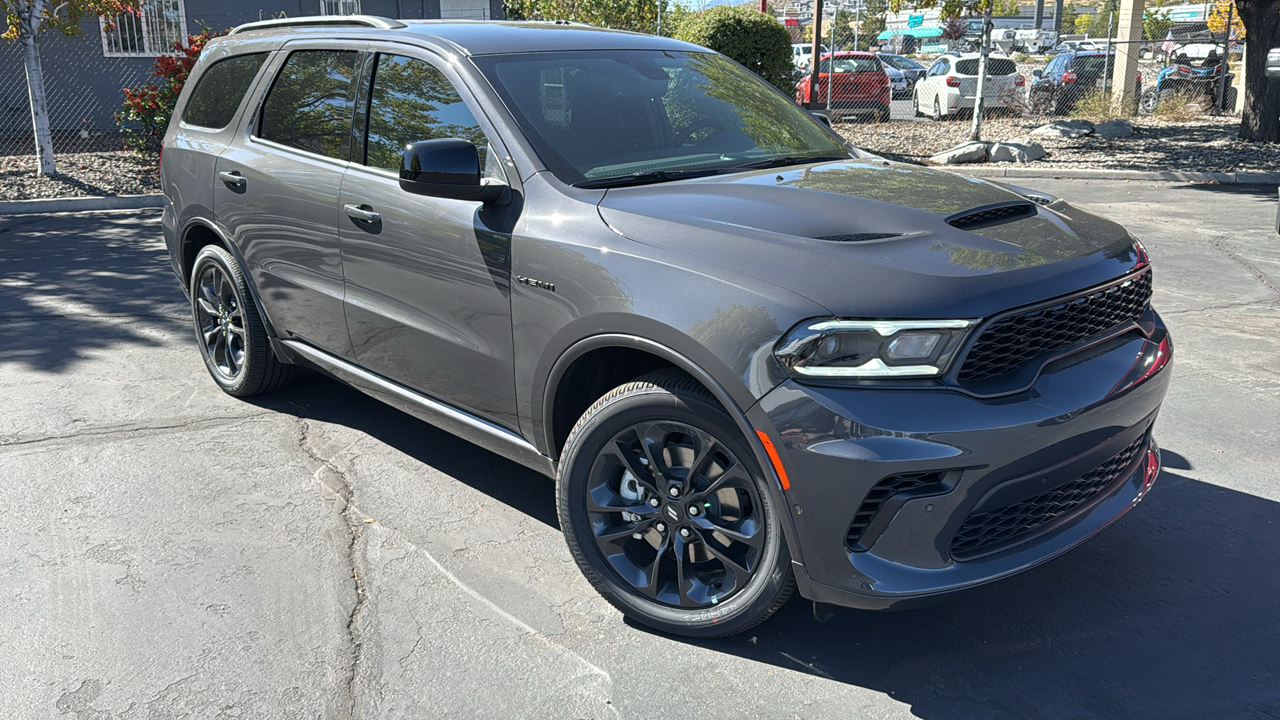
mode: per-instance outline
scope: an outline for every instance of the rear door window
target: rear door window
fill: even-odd
[[[404,146],[417,141],[450,138],[466,139],[477,146],[486,177],[502,177],[497,162],[491,162],[487,137],[455,87],[442,71],[424,60],[397,55],[380,53],[377,58],[370,92],[363,165],[398,173]]]
[[[988,76],[1003,76],[1016,74],[1017,70],[1016,64],[1013,60],[1002,58],[988,58]],[[961,75],[977,76],[979,66],[979,59],[974,58],[956,61],[956,72]]]
[[[352,51],[330,50],[298,50],[289,56],[276,79],[264,103],[257,135],[263,139],[345,161],[349,150],[355,87],[354,79],[359,68],[359,53]]]
[[[215,62],[199,78],[183,112],[182,122],[210,129],[222,129],[230,123],[266,57],[266,52],[231,57]]]

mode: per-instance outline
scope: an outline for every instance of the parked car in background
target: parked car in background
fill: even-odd
[[[812,60],[812,45],[809,43],[792,43],[793,60],[793,64],[798,68],[806,70],[809,68]],[[824,53],[828,51],[828,47],[822,44],[821,48]]]
[[[1105,42],[1100,44],[1094,41],[1086,40],[1068,40],[1060,43],[1053,48],[1050,52],[1057,54],[1065,52],[1087,50],[1099,50],[1105,48]]]
[[[977,92],[979,57],[976,53],[956,57],[946,56],[938,58],[929,68],[924,78],[917,83],[912,96],[916,116],[925,115],[938,119],[972,109]],[[984,93],[984,108],[1021,112],[1025,107],[1025,78],[1017,72],[1016,63],[1010,58],[992,55],[988,60],[988,72]]]
[[[1029,91],[1029,103],[1033,111],[1056,114],[1069,114],[1080,100],[1091,93],[1101,91],[1110,79],[1114,62],[1114,53],[1088,50],[1069,50],[1055,56],[1045,69],[1033,71],[1033,77]],[[1142,77],[1139,73],[1136,83],[1135,98],[1142,95]]]
[[[842,51],[822,56],[816,92],[811,93],[810,77],[802,77],[796,84],[796,99],[802,106],[814,110],[823,110],[833,122],[852,116],[868,116],[879,122],[889,121],[891,96],[890,79],[881,63],[874,53],[858,51]]]
[[[894,68],[903,74],[908,84],[908,92],[913,89],[916,82],[926,75],[927,68],[914,60],[905,56],[889,53],[877,53],[877,56],[886,67]]]
[[[893,99],[898,99],[907,95],[910,90],[910,86],[904,74],[899,70],[884,63],[883,67],[885,74],[889,77],[891,94]]]

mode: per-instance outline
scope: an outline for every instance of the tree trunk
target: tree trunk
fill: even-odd
[[[1280,46],[1280,13],[1272,0],[1237,0],[1237,9],[1246,32],[1246,55],[1244,59],[1246,70],[1242,120],[1239,133],[1240,138],[1248,141],[1280,143],[1280,81],[1265,77],[1265,65],[1268,49]]]
[[[19,39],[22,46],[29,96],[38,164],[38,174],[44,176],[54,176],[56,170],[42,68],[37,42],[45,0],[32,0],[28,6],[29,17],[18,17],[21,24]]]

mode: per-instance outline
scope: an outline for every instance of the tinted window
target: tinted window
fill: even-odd
[[[292,53],[278,75],[263,106],[259,136],[265,139],[338,159],[347,159],[352,118],[354,78],[357,71],[359,54],[353,51],[305,50]]]
[[[1018,71],[1014,60],[1000,58],[988,58],[988,76],[1014,75]],[[956,73],[962,75],[978,75],[979,60],[975,58],[956,61]]]
[[[908,58],[894,55],[880,55],[879,57],[882,62],[895,68],[901,70],[916,70],[921,69],[921,66]]]
[[[949,65],[947,59],[941,59],[934,64],[927,75],[931,76],[935,76],[947,73]]]
[[[1079,74],[1083,74],[1098,75],[1110,69],[1110,64],[1108,56],[1098,55],[1077,57],[1072,63],[1072,70]]]
[[[441,71],[425,61],[401,56],[379,54],[370,97],[365,165],[398,172],[404,146],[415,141],[449,138],[463,138],[480,147],[482,160],[486,160],[487,139],[470,111],[453,85]]]
[[[188,100],[181,120],[186,123],[219,130],[230,123],[240,103],[266,57],[265,52],[228,58],[215,63],[202,74]]]

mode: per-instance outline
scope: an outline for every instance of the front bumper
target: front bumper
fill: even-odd
[[[1145,495],[1159,471],[1159,455],[1150,433],[1168,386],[1172,351],[1167,332],[1156,316],[1151,334],[1132,333],[1047,365],[1033,387],[1014,395],[982,399],[951,389],[879,389],[812,387],[787,380],[752,409],[755,422],[770,422],[780,440],[791,487],[785,493],[797,552],[796,573],[802,594],[816,601],[873,609],[901,606],[1012,575],[1044,562],[1080,544],[1122,516]],[[1088,492],[1074,490],[1091,477]]]

